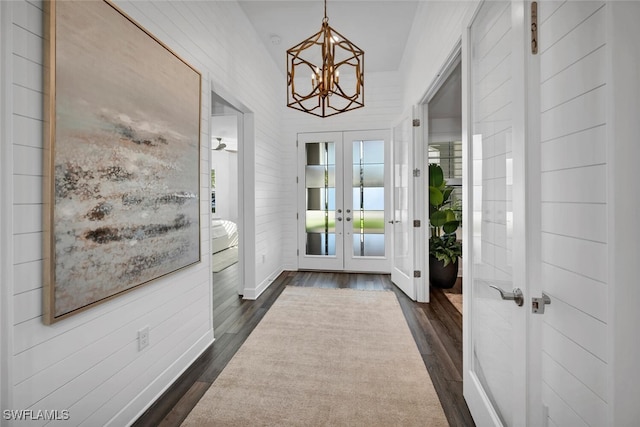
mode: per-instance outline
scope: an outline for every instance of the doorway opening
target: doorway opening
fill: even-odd
[[[242,290],[242,252],[240,234],[240,185],[238,156],[242,149],[242,113],[216,93],[212,93],[212,103],[210,127],[211,143],[210,156],[211,172],[211,262],[213,290],[213,325],[215,331],[226,319],[225,313],[229,306],[240,303]]]
[[[453,188],[450,198],[450,207],[455,213],[457,219],[462,225],[462,174],[463,170],[462,159],[462,80],[460,55],[445,72],[446,78],[428,102],[428,140],[428,149],[427,164],[438,164],[441,168],[447,185]],[[461,314],[462,312],[462,259],[460,257],[457,278],[452,288],[442,290],[445,295]],[[457,240],[462,241],[462,230],[460,226],[456,231]]]

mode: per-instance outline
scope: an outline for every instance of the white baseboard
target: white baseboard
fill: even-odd
[[[271,274],[263,281],[254,288],[245,288],[244,290],[243,299],[254,300],[258,298],[285,269],[281,265]]]
[[[177,360],[160,375],[144,390],[116,415],[110,420],[109,425],[131,425],[180,377],[214,341],[213,335],[213,331],[209,330]],[[128,419],[133,408],[141,408],[132,419]]]

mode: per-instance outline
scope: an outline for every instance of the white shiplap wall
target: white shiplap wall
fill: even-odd
[[[549,407],[549,426],[606,426],[608,397],[607,380],[608,289],[607,240],[607,188],[606,121],[607,81],[606,8],[603,1],[569,2],[540,2],[539,13],[540,81],[541,179],[542,201],[541,210],[542,278],[543,290],[553,299],[543,318],[542,389],[543,404]]]
[[[245,212],[259,234],[249,237],[249,244],[266,255],[264,263],[248,260],[250,266],[255,263],[255,282],[246,286],[254,289],[282,268],[281,252],[282,226],[279,204],[286,197],[282,187],[280,147],[280,94],[274,82],[281,78],[275,65],[260,47],[257,37],[236,2],[116,2],[122,9],[202,73],[201,178],[203,199],[201,203],[201,235],[203,262],[96,307],[50,326],[42,324],[42,228],[43,18],[41,1],[2,2],[2,44],[9,47],[3,51],[1,80],[3,99],[12,100],[2,118],[2,185],[10,184],[10,190],[3,194],[0,214],[3,251],[3,268],[8,266],[11,271],[2,270],[2,364],[2,409],[69,409],[71,420],[64,425],[125,425],[136,418],[212,340],[209,241],[209,153],[208,120],[211,86],[220,87],[243,102],[253,114],[255,159],[248,159],[255,172],[256,191],[255,214]],[[138,353],[135,333],[145,326],[150,326],[150,346]],[[248,191],[253,194],[255,183],[249,182]]]

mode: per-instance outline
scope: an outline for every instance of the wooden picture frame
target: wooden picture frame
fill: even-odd
[[[109,1],[53,1],[45,1],[45,122],[43,198],[44,269],[43,322],[50,324],[123,294],[137,287],[199,262],[201,258],[200,219],[200,154],[201,74]]]

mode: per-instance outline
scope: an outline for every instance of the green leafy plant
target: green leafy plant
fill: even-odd
[[[454,263],[458,258],[462,256],[462,243],[456,238],[456,231],[460,225],[460,220],[453,205],[452,195],[453,191],[453,187],[447,185],[442,169],[439,164],[429,164],[429,219],[431,234],[429,241],[429,253],[439,260],[446,266],[450,263]]]

